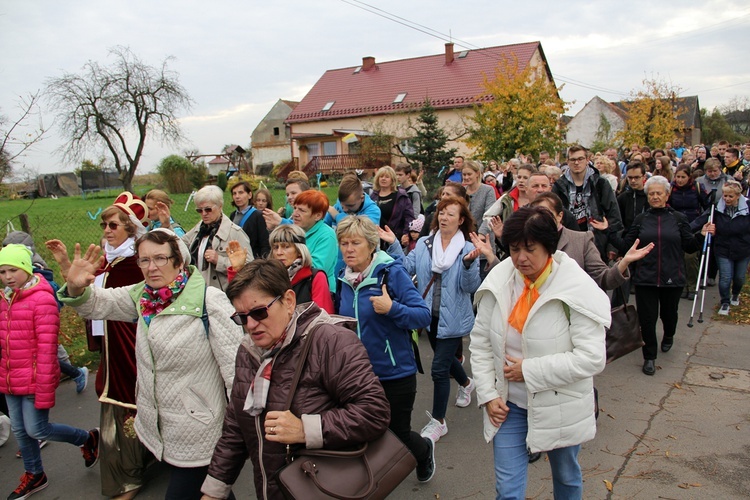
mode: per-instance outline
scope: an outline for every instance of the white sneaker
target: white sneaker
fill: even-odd
[[[719,315],[725,316],[729,315],[730,309],[730,305],[726,303],[722,303],[718,312]]]
[[[733,306],[738,306],[740,305],[740,301],[739,294],[735,295],[732,295],[730,300],[730,304]]]
[[[446,423],[441,423],[437,420],[433,418],[429,412],[425,412],[430,419],[427,425],[424,426],[420,433],[421,436],[427,438],[431,439],[433,443],[437,443],[437,442],[442,436],[446,435],[448,431]]]
[[[475,385],[473,379],[469,378],[469,384],[465,387],[459,385],[455,405],[462,408],[468,407],[471,403],[471,393],[475,390]]]

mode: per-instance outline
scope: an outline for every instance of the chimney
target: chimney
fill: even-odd
[[[445,43],[445,61],[446,65],[447,65],[451,64],[454,60],[454,49],[453,51],[454,44],[451,42],[447,43]]]
[[[371,56],[367,56],[362,58],[362,69],[363,71],[367,71],[375,67],[375,58]]]

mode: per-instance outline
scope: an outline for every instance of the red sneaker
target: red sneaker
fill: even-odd
[[[96,428],[89,431],[89,437],[88,439],[81,448],[82,453],[85,463],[86,468],[92,468],[98,462],[99,456],[99,440],[100,436],[99,429]]]
[[[21,484],[8,496],[8,500],[22,500],[27,498],[48,486],[48,482],[46,474],[43,472],[37,474],[33,474],[29,472],[25,472],[23,476],[20,478]]]

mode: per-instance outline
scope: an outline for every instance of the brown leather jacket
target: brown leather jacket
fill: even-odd
[[[308,415],[319,416],[322,433],[322,447],[328,449],[348,448],[381,436],[389,425],[390,409],[382,387],[373,371],[365,348],[352,330],[354,319],[331,316],[312,302],[297,307],[293,321],[297,322],[295,338],[290,345],[279,353],[274,365],[266,411],[283,410],[302,346],[310,331],[315,329],[315,336],[291,408],[292,413],[297,416]],[[202,490],[207,495],[218,498],[227,498],[231,489],[248,457],[252,460],[257,498],[262,499],[284,498],[276,482],[276,472],[286,464],[286,445],[262,440],[265,412],[257,418],[242,409],[256,372],[260,364],[260,351],[246,335],[237,355],[235,378],[221,436],[216,446]],[[311,446],[309,433],[306,427],[307,445]]]

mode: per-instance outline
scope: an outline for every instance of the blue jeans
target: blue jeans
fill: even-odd
[[[718,285],[719,289],[721,303],[730,304],[730,283],[731,285],[731,295],[739,295],[743,286],[745,281],[747,268],[750,261],[750,256],[740,260],[730,260],[732,259],[717,256],[716,259],[719,270],[719,281]]]
[[[38,440],[46,440],[70,443],[80,447],[87,441],[89,434],[87,430],[75,428],[67,425],[50,423],[48,421],[49,410],[39,410],[34,407],[34,396],[18,396],[5,394],[8,406],[12,429],[21,451],[25,470],[34,474],[41,473],[43,469]]]
[[[505,421],[500,427],[493,440],[497,500],[511,499],[524,500],[527,482],[528,454],[526,443],[526,438],[528,429],[527,418],[527,411],[508,401],[509,412]],[[581,499],[583,490],[581,470],[577,458],[581,445],[576,445],[547,451],[552,473],[554,498],[562,500]]]

